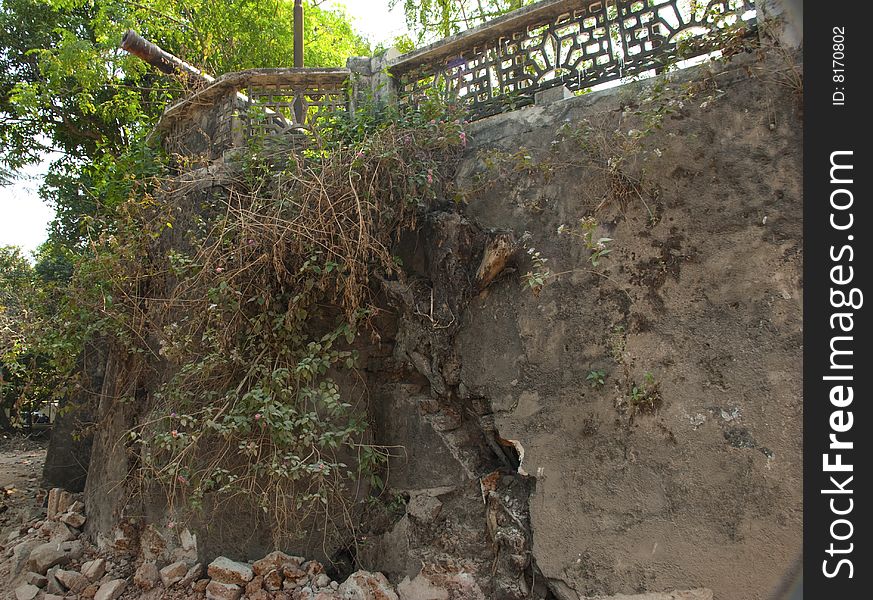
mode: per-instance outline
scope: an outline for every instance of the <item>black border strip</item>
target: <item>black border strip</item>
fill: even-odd
[[[873,259],[869,183],[873,175],[870,160],[870,99],[865,92],[869,86],[870,58],[863,53],[871,36],[870,21],[862,15],[869,3],[838,0],[829,3],[804,1],[804,388],[804,597],[844,599],[870,598],[873,567],[869,521],[871,482],[870,478],[871,394],[863,376],[870,368],[870,334],[868,301],[870,264]],[[831,433],[843,447],[831,447]],[[852,468],[835,466],[838,461]],[[823,458],[832,465],[827,471]]]

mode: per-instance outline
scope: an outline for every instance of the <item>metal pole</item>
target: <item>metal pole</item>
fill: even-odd
[[[303,9],[302,0],[295,0],[293,12],[293,23],[294,43],[293,47],[294,59],[294,68],[302,68],[304,65],[303,50],[304,49],[303,42]],[[297,123],[302,125],[305,117],[303,104],[302,89],[294,102],[294,107],[295,119]]]
[[[294,55],[294,66],[299,68],[304,66],[303,51],[303,11],[302,0],[295,0],[293,15],[294,47],[293,45]]]

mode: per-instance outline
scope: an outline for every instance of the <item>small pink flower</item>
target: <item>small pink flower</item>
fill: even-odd
[[[170,416],[171,418],[175,418],[177,415],[177,413],[175,412],[171,412]]]
[[[461,131],[459,135],[461,142],[463,147],[466,147],[467,143],[467,140],[465,132]]]
[[[178,431],[176,430],[172,430],[171,433],[172,437],[174,437],[174,438],[178,436]]]
[[[175,522],[173,521],[169,521],[167,525],[167,526],[169,529],[173,529],[175,526]]]
[[[177,478],[177,479],[182,485],[186,485],[187,484],[187,480],[184,476],[180,475]]]
[[[215,270],[216,273],[222,273],[224,269],[222,268],[224,267],[216,267]]]
[[[429,169],[427,175],[427,180],[429,184],[432,184],[433,182],[433,175],[432,170]]]
[[[356,159],[359,159],[363,157],[364,156],[364,152],[362,151],[358,151],[355,156]]]
[[[248,239],[247,242],[247,243],[249,246],[253,246],[255,243],[256,242],[252,239]]]
[[[262,415],[260,413],[256,413],[254,416],[254,419],[257,420],[261,419]]]

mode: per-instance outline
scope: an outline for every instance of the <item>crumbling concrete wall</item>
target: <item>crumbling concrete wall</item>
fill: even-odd
[[[564,599],[697,588],[726,599],[769,598],[800,558],[801,468],[801,118],[796,65],[786,53],[765,60],[742,55],[726,65],[698,68],[661,78],[493,117],[471,125],[470,147],[459,177],[460,188],[471,191],[459,219],[492,241],[507,234],[516,246],[505,270],[483,291],[473,285],[447,295],[445,280],[473,281],[481,255],[458,244],[445,250],[445,233],[425,227],[417,234],[418,255],[400,252],[406,266],[428,283],[417,293],[425,302],[401,312],[394,354],[427,381],[410,381],[378,397],[380,441],[405,447],[391,483],[407,495],[405,514],[384,534],[373,536],[358,557],[366,568],[385,571],[396,580],[461,562],[481,580],[488,580],[489,562],[511,553],[511,545],[491,546],[488,506],[475,507],[475,486],[464,486],[496,467],[507,485],[524,480],[536,488],[524,504],[531,539],[518,544],[532,559],[516,588],[511,568],[481,586],[496,598],[511,598],[537,577],[549,581],[547,594]],[[595,267],[580,238],[558,233],[588,215],[595,219],[612,252]],[[492,446],[471,444],[463,426],[473,420],[486,441],[516,440],[524,450],[522,468],[530,477],[516,477]],[[526,249],[541,253],[551,274],[540,292],[530,290],[523,273],[537,269]],[[468,269],[446,268],[447,256],[469,261]],[[603,370],[604,385],[593,385],[588,373]],[[658,113],[666,118],[642,132]],[[502,496],[510,507],[518,504],[511,493]],[[485,463],[467,460],[477,449]]]
[[[530,244],[543,254],[554,277],[538,295],[526,290],[519,276],[532,266],[522,261],[517,274],[496,283],[470,303],[454,343],[467,399],[489,398],[501,437],[519,440],[525,448],[524,469],[537,479],[530,503],[534,559],[562,597],[708,586],[721,599],[768,598],[801,554],[802,156],[799,90],[788,83],[798,67],[780,57],[764,63],[744,57],[712,72],[707,66],[673,75],[667,92],[657,92],[658,79],[497,116],[474,124],[470,136],[475,142],[461,176],[473,188],[483,167],[477,152],[494,147],[514,154],[522,146],[533,163],[556,165],[544,176],[513,177],[470,197],[466,215],[483,226],[530,233]],[[564,133],[585,120],[625,140],[656,93],[670,99],[672,88],[683,93],[695,82],[707,82],[705,90],[675,102],[660,129],[639,139],[640,159],[621,167],[636,186],[624,204],[603,191],[606,172]],[[579,238],[557,234],[560,226],[593,214],[612,252],[594,268]],[[631,399],[633,386],[645,386],[647,371],[660,395],[656,411],[635,411]],[[588,372],[605,370],[605,386],[592,386]]]
[[[357,536],[333,547],[282,548],[300,554],[385,572],[411,590],[451,585],[472,597],[565,599],[702,587],[727,600],[766,598],[800,553],[801,141],[795,63],[775,54],[765,62],[745,56],[719,68],[703,67],[656,79],[507,113],[472,124],[458,185],[468,193],[464,206],[440,206],[397,250],[408,271],[405,285],[378,284],[391,316],[381,324],[381,342],[363,351],[363,380],[375,420],[374,441],[393,448],[387,476],[386,510],[366,514]],[[88,478],[89,532],[111,544],[120,517],[131,514],[121,487],[130,459],[119,438],[137,419],[116,402],[134,392],[116,380],[102,393],[99,428]],[[264,532],[231,510],[199,529],[200,552],[249,558],[263,554]],[[580,239],[558,233],[587,216],[594,217],[612,252],[595,267]],[[478,272],[484,249],[505,238],[510,251],[504,269],[484,282]],[[545,287],[532,291],[522,274],[531,269],[530,247],[549,260]],[[162,508],[152,504],[136,515],[157,522]],[[605,384],[592,386],[588,373],[602,369]],[[663,108],[659,127],[644,127]]]

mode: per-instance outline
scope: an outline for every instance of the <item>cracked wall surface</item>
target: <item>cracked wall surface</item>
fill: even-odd
[[[698,68],[670,76],[499,115],[470,125],[468,148],[458,178],[466,202],[436,207],[396,249],[407,271],[401,281],[373,281],[384,310],[379,341],[361,349],[362,375],[355,393],[367,396],[374,422],[373,441],[391,448],[383,510],[367,515],[355,537],[328,547],[315,538],[292,551],[385,572],[409,599],[451,589],[450,598],[580,598],[707,587],[676,598],[766,599],[800,556],[801,181],[800,114],[796,91],[773,74],[797,65],[742,56],[725,66]],[[121,395],[110,358],[86,492],[96,513],[88,521],[93,536],[110,539],[127,502],[118,485],[129,460],[117,439],[138,417],[112,408],[111,397]],[[232,510],[211,516],[211,530],[198,531],[202,552],[232,553],[239,559],[263,554],[264,536]],[[595,266],[580,239],[558,233],[587,216],[594,217],[612,252]],[[526,284],[533,248],[548,259],[549,276],[541,290]],[[643,133],[635,128],[665,106],[659,126]],[[617,166],[603,155],[627,150],[634,156]],[[486,165],[496,149],[508,162],[495,171]],[[207,181],[191,192],[194,198],[221,188]],[[647,385],[651,411],[633,397]],[[592,384],[591,371],[603,371],[603,385]],[[153,503],[144,514],[160,515],[163,507]]]
[[[667,87],[686,91],[687,81],[709,81],[710,91],[676,100],[660,128],[639,139],[640,159],[625,172],[639,183],[640,196],[622,204],[603,195],[605,172],[584,161],[562,167],[586,152],[567,141],[560,125],[592,120],[625,136],[654,93],[652,81],[503,115],[475,124],[470,134],[478,146],[470,154],[493,148],[516,153],[521,145],[532,160],[559,164],[543,178],[513,177],[468,199],[467,216],[483,226],[530,233],[530,244],[549,259],[548,268],[558,275],[537,294],[528,292],[518,277],[531,266],[522,263],[516,276],[497,282],[470,303],[454,343],[461,369],[460,385],[472,397],[489,398],[500,435],[520,441],[525,449],[524,469],[537,478],[530,504],[534,559],[562,598],[706,586],[720,599],[769,598],[799,559],[801,542],[802,170],[800,107],[796,91],[773,77],[784,63],[763,64],[741,58],[721,69],[678,73]],[[557,233],[560,226],[593,214],[613,251],[594,268],[580,240]],[[634,386],[643,386],[649,372],[661,395],[656,411],[635,411],[630,400]],[[482,165],[471,160],[460,175],[473,183]],[[605,371],[604,386],[592,385],[586,376],[593,370]]]

